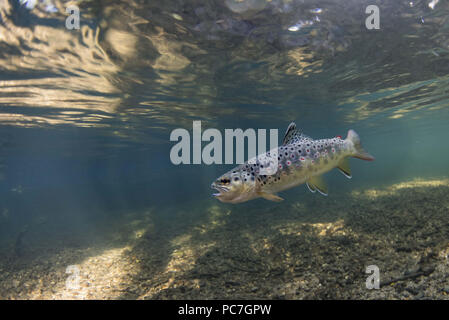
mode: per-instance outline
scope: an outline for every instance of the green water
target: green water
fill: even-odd
[[[447,1],[389,1],[379,2],[380,30],[368,30],[365,25],[367,1],[228,0],[224,1],[79,1],[80,30],[65,28],[67,1],[30,1],[0,0],[0,299],[22,298],[175,299],[188,298],[365,299],[446,298],[447,242],[449,234],[448,203],[449,97],[449,9]],[[372,162],[350,159],[353,178],[349,180],[335,170],[324,175],[329,187],[329,197],[310,193],[304,185],[282,192],[283,202],[275,203],[260,199],[237,205],[224,204],[212,197],[211,181],[235,166],[222,164],[174,165],[170,160],[170,133],[179,127],[192,132],[192,121],[201,120],[203,129],[279,129],[279,141],[291,120],[312,138],[345,137],[349,128],[358,132],[366,150],[377,158]],[[382,281],[397,279],[407,273],[414,276],[376,290],[365,289],[366,266],[379,265]],[[67,266],[77,265],[81,273],[81,288],[66,288]]]

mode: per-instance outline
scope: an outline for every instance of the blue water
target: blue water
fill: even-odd
[[[236,235],[264,233],[257,225],[276,227],[282,217],[295,221],[335,222],[332,211],[343,212],[345,202],[350,216],[354,192],[386,188],[412,180],[440,181],[438,192],[430,190],[435,207],[416,209],[417,216],[445,208],[447,190],[449,137],[447,127],[449,116],[449,63],[449,8],[446,1],[440,1],[432,8],[427,1],[385,1],[380,4],[380,30],[366,30],[364,10],[371,1],[271,1],[257,0],[233,1],[117,1],[110,3],[79,1],[81,15],[80,30],[66,30],[66,0],[37,1],[34,7],[11,0],[0,0],[0,254],[3,258],[2,269],[11,272],[0,277],[0,298],[61,298],[50,293],[34,296],[12,275],[60,254],[93,247],[100,249],[130,245],[141,261],[152,261],[144,252],[145,241],[156,241],[166,260],[177,247],[170,245],[177,237],[195,232],[200,225],[214,230],[209,237],[220,247],[224,238],[233,245],[219,249],[229,253],[260,245],[258,236],[247,247]],[[191,132],[194,120],[202,120],[203,129],[279,129],[279,140],[291,120],[312,138],[344,136],[350,128],[358,133],[366,150],[376,157],[374,163],[351,159],[353,179],[348,180],[335,170],[325,175],[330,193],[327,198],[310,193],[304,185],[281,193],[285,201],[279,204],[260,199],[237,205],[224,204],[212,197],[211,182],[234,165],[172,165],[169,154],[174,144],[169,138],[172,129],[183,128]],[[249,298],[277,298],[371,298],[347,291],[345,287],[324,293],[312,285],[308,296],[280,294],[279,288],[245,289],[245,280],[240,279],[234,289],[222,295],[205,290],[176,291],[175,286],[162,289],[151,283],[129,295],[90,296],[100,298]],[[388,217],[388,200],[400,208],[408,193],[402,196],[383,199],[383,213]],[[133,220],[146,236],[128,243],[121,238],[134,235]],[[187,269],[207,265],[207,255],[187,261]],[[227,286],[224,279],[197,277],[207,285]],[[55,282],[64,283],[64,268],[55,270]],[[288,31],[300,20],[314,22],[295,31]],[[220,229],[211,228],[216,212],[220,212]],[[367,214],[379,206],[373,201],[364,203]],[[359,267],[361,274],[371,256],[366,256]],[[256,250],[252,254],[255,260],[266,261]],[[169,263],[164,261],[157,270],[162,273]],[[445,242],[437,240],[433,247],[444,247]],[[82,263],[74,258],[63,265]],[[295,204],[307,206],[296,213]],[[123,234],[119,240],[113,237],[114,231]],[[140,265],[139,273],[151,278]],[[282,257],[272,260],[283,264]],[[438,229],[445,234],[446,225]],[[146,218],[149,211],[151,227]]]

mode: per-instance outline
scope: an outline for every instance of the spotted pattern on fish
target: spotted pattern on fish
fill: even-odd
[[[327,188],[319,176],[335,167],[340,169],[350,179],[350,171],[345,159],[349,156],[357,157],[366,160],[373,160],[374,158],[362,149],[358,135],[352,130],[348,130],[348,138],[343,140],[338,136],[333,138],[315,140],[297,130],[295,123],[291,123],[287,129],[283,141],[283,145],[276,149],[260,155],[237,167],[220,177],[211,186],[221,192],[215,195],[220,201],[235,203],[244,202],[258,197],[262,197],[278,202],[280,198],[275,193],[306,182],[311,191],[316,190],[327,196]]]
[[[312,162],[317,163],[323,161],[326,165],[330,159],[334,159],[342,152],[347,149],[341,139],[337,138],[333,138],[331,139],[314,140],[308,139],[295,139],[295,141],[279,148],[278,161],[279,164],[277,173],[273,176],[267,175],[260,175],[260,180],[264,184],[270,184],[280,180],[280,176],[292,174],[294,172],[302,170],[305,168],[311,167]],[[258,163],[256,167],[260,167]]]

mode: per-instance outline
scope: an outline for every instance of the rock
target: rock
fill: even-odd
[[[413,287],[407,287],[405,290],[409,292],[414,295],[417,295],[419,292],[417,288]]]
[[[449,285],[448,285],[443,288],[443,292],[444,292],[449,294]]]

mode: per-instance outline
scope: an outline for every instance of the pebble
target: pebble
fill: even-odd
[[[417,288],[413,287],[407,287],[406,290],[407,291],[414,295],[417,295],[419,292]]]
[[[415,296],[415,299],[420,299],[424,297],[424,295],[421,291],[419,294]]]

